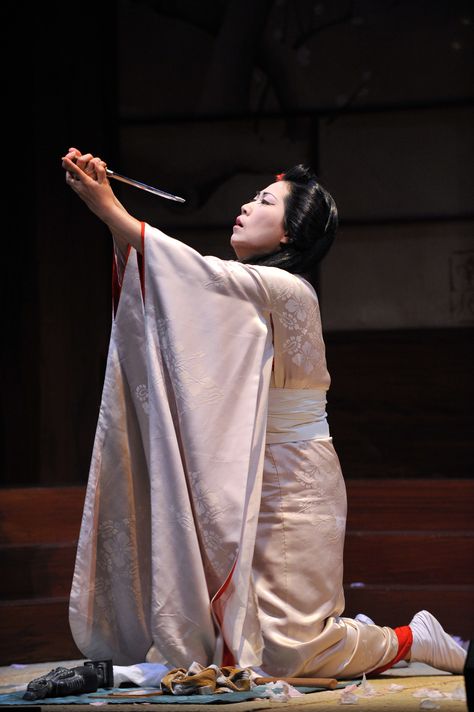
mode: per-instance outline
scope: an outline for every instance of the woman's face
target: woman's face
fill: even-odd
[[[289,183],[285,181],[279,181],[258,192],[253,200],[243,205],[241,209],[241,213],[236,219],[231,239],[231,244],[238,258],[242,259],[271,253],[277,251],[281,242],[287,242],[288,238],[284,229],[284,217],[285,209],[284,200],[289,192]]]

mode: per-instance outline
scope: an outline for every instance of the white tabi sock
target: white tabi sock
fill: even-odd
[[[461,646],[457,644],[449,634],[445,632],[441,625],[433,615],[426,610],[422,610],[415,615],[409,625],[413,634],[413,641],[410,662],[423,662],[439,670],[448,671],[455,674],[462,674],[466,658],[466,652]]]

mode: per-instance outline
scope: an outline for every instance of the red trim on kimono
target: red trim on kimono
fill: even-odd
[[[144,249],[145,235],[145,222],[141,221],[141,240],[142,254],[137,253],[137,259],[139,271],[141,291],[142,295],[143,301],[145,300],[145,282],[144,265],[145,253]]]
[[[236,558],[232,567],[232,568],[227,577],[211,601],[211,607],[222,633],[223,613],[222,605],[219,605],[219,599],[221,598],[228,588],[232,579],[237,562],[237,558]],[[222,635],[223,641],[222,666],[234,666],[236,663],[235,658],[228,646],[223,635]]]
[[[225,640],[224,641],[222,657],[222,667],[228,666],[235,667],[236,661],[234,656],[228,647]]]
[[[371,671],[370,675],[377,675],[392,667],[401,660],[405,660],[407,658],[413,643],[413,634],[409,625],[393,628],[398,640],[398,652],[394,659],[384,666]]]

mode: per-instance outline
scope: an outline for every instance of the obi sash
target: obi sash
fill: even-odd
[[[321,440],[330,438],[326,409],[326,389],[308,389],[278,388],[270,387],[269,392],[266,438],[266,444],[291,442],[316,439]]]

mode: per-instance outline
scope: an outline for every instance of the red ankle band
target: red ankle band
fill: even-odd
[[[397,637],[398,643],[398,652],[394,659],[384,666],[371,671],[370,675],[374,675],[379,674],[392,667],[398,662],[405,659],[408,655],[413,642],[413,634],[410,626],[403,626],[394,628],[394,631]]]

